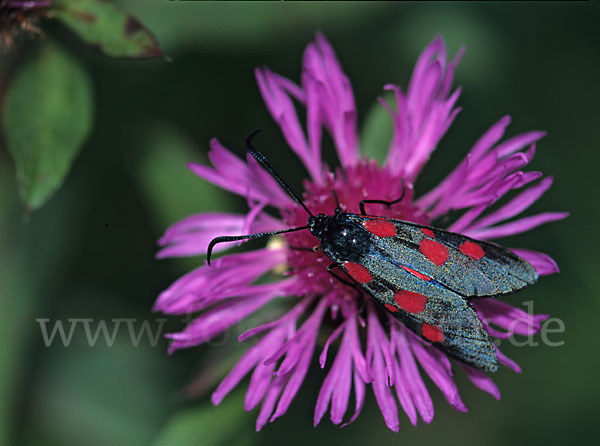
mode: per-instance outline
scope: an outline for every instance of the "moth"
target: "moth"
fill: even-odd
[[[320,214],[314,215],[303,202],[281,178],[262,154],[252,146],[253,132],[245,141],[248,151],[308,214],[307,225],[300,227],[248,235],[215,237],[209,244],[207,251],[208,264],[215,244],[305,230],[309,230],[319,241],[319,247],[332,262],[328,269],[340,268],[351,281],[334,274],[336,278],[365,292],[417,335],[452,357],[484,371],[496,371],[498,367],[496,348],[472,305],[472,299],[484,297],[498,297],[518,291],[536,282],[538,275],[533,266],[510,251],[500,246],[436,228],[390,218],[368,215],[364,206],[370,203],[391,205],[400,201],[364,200],[360,202],[360,214],[344,212],[338,205],[333,215]]]

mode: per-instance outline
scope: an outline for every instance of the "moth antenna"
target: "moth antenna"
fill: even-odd
[[[252,144],[252,139],[262,129],[257,129],[247,136],[245,143],[246,143],[247,150],[269,173],[297,203],[301,205],[309,215],[309,216],[314,217],[313,213],[308,208],[302,200],[296,195],[288,184],[278,175],[265,156],[256,149]]]
[[[338,196],[335,190],[333,189],[332,188],[332,192],[336,205],[336,214],[339,212],[341,212],[341,207]]]
[[[298,231],[302,230],[309,229],[309,226],[302,226],[304,227],[299,227],[276,231],[270,232],[265,232],[247,235],[233,236],[220,236],[212,239],[208,246],[207,251],[207,262],[210,266],[210,262],[212,251],[215,245],[219,243],[237,241],[247,239],[251,239],[280,234]]]

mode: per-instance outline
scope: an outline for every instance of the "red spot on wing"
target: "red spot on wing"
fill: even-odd
[[[377,236],[382,237],[391,237],[396,235],[396,228],[394,224],[390,222],[385,220],[367,220],[362,223],[366,230]]]
[[[361,265],[357,263],[349,262],[345,262],[344,267],[347,273],[355,280],[360,283],[364,284],[370,282],[373,278],[371,274],[368,269]]]
[[[420,279],[427,281],[431,281],[430,277],[427,276],[419,272],[405,266],[401,266],[403,265],[399,266],[408,272],[414,275]]]
[[[442,244],[436,241],[428,239],[423,239],[419,244],[419,248],[422,254],[435,264],[439,266],[443,265],[447,261],[449,254],[447,248]]]
[[[435,236],[432,230],[427,228],[422,228],[421,231],[423,234],[431,238],[435,238]]]
[[[425,323],[423,323],[422,328],[422,333],[423,337],[432,342],[444,342],[444,336],[443,332],[439,327]]]
[[[391,312],[398,312],[399,310],[394,305],[390,304],[385,304],[384,306]]]
[[[478,244],[470,241],[466,241],[459,246],[460,251],[464,254],[475,260],[480,260],[485,254],[483,248]]]
[[[395,292],[394,299],[398,306],[410,313],[417,314],[422,312],[425,310],[425,306],[427,299],[427,297],[421,294],[409,291],[404,290]]]

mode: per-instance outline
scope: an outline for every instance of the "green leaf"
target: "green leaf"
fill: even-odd
[[[141,59],[163,57],[163,52],[154,35],[134,17],[112,3],[101,0],[54,0],[52,10],[55,16],[70,28],[84,41],[105,54],[112,57]]]
[[[21,197],[29,209],[36,209],[42,206],[62,184],[75,157],[81,148],[91,129],[93,113],[93,99],[91,82],[82,66],[66,52],[53,44],[49,44],[42,48],[36,58],[28,62],[17,75],[10,86],[5,99],[4,108],[3,128],[7,145],[16,165],[17,176]]]
[[[361,133],[361,146],[363,155],[371,159],[375,159],[382,166],[386,158],[389,146],[393,136],[393,124],[391,116],[379,102],[375,102],[371,107],[366,116]],[[381,96],[388,104],[394,105],[393,95],[389,93],[386,93]]]
[[[196,446],[209,445],[250,446],[258,442],[258,438],[248,425],[250,417],[243,409],[243,392],[238,391],[227,398],[217,407],[207,404],[191,409],[181,411],[173,416],[168,422],[156,441],[156,446]]]

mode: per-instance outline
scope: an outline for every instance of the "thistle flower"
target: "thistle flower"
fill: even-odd
[[[289,247],[316,245],[316,239],[307,231],[291,233],[262,249],[227,255],[180,278],[159,296],[154,309],[170,314],[198,313],[182,332],[167,335],[172,340],[170,351],[204,344],[275,300],[285,300],[281,315],[240,335],[239,342],[258,338],[211,395],[216,405],[247,375],[251,374],[244,405],[247,411],[260,406],[256,430],[286,413],[317,354],[320,368],[328,368],[315,405],[314,424],[318,424],[329,408],[332,423],[352,423],[361,411],[367,386],[371,386],[387,427],[399,431],[399,406],[415,426],[419,417],[429,424],[434,414],[432,401],[421,372],[429,376],[455,410],[467,411],[453,379],[453,366],[447,356],[409,331],[392,316],[373,305],[369,296],[358,297],[355,291],[332,278],[325,269],[330,261],[322,254],[293,249]],[[320,33],[304,52],[301,86],[263,67],[255,71],[262,97],[290,147],[307,169],[303,198],[313,213],[334,213],[334,191],[347,212],[358,212],[358,202],[366,198],[393,201],[406,189],[402,202],[391,207],[374,205],[370,213],[429,225],[453,210],[461,215],[446,229],[479,239],[489,240],[526,231],[547,222],[565,218],[565,213],[551,212],[515,219],[549,188],[553,178],[522,170],[534,156],[535,144],[545,133],[534,130],[500,142],[511,118],[501,118],[475,143],[465,158],[442,182],[424,195],[416,196],[412,185],[460,109],[455,106],[461,89],[451,90],[454,73],[464,50],[449,62],[442,37],[436,37],[420,55],[406,92],[394,84],[383,87],[394,92],[395,106],[380,100],[393,120],[394,134],[384,166],[360,156],[357,133],[357,115],[351,86],[327,40]],[[192,163],[188,167],[200,177],[249,200],[248,214],[203,213],[190,216],[170,227],[158,243],[162,246],[158,258],[204,254],[211,239],[219,235],[240,235],[306,225],[306,214],[249,155],[244,162],[213,138],[209,155],[213,167]],[[528,335],[538,332],[546,315],[531,315],[502,301],[488,298],[474,300],[476,309],[491,337],[505,338],[515,333]],[[532,264],[540,276],[558,272],[557,264],[546,254],[523,249],[512,250]],[[501,393],[491,379],[481,371],[457,362],[474,385],[498,399]],[[321,143],[323,128],[331,134],[341,166],[332,171],[321,160]],[[264,274],[282,269],[288,272],[275,282],[256,283]],[[498,350],[498,362],[518,372],[520,367]],[[491,206],[513,190],[521,190],[503,206],[490,211]],[[306,107],[306,129],[301,125],[293,100]],[[280,209],[277,218],[264,212],[265,205]],[[355,401],[353,413],[347,416],[352,388]],[[327,362],[332,344],[338,344],[334,360]],[[214,251],[228,249],[232,244],[218,244]],[[321,332],[326,338],[324,344],[317,343]]]

